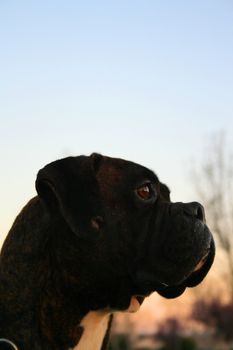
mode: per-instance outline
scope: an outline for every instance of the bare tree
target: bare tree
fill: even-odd
[[[233,301],[233,157],[231,152],[227,148],[225,132],[218,132],[212,136],[207,150],[200,161],[198,168],[194,169],[193,174],[194,183],[198,194],[205,207],[209,225],[214,232],[219,246],[225,255],[229,281],[229,289],[230,295]]]

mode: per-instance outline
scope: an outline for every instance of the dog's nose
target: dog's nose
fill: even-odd
[[[205,214],[203,206],[200,203],[196,202],[192,202],[190,203],[184,204],[184,213],[189,216],[194,217],[202,221],[205,221]]]

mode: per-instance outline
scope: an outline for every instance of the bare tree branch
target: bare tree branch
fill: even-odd
[[[206,214],[210,227],[214,232],[218,240],[219,245],[224,252],[227,261],[229,276],[229,286],[231,296],[233,300],[233,156],[227,149],[226,140],[226,136],[224,132],[218,132],[212,136],[209,145],[208,150],[204,153],[204,157],[200,161],[198,169],[193,169],[192,174],[193,181],[197,192],[206,209]]]

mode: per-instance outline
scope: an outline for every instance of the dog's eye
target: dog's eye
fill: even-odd
[[[136,192],[139,197],[144,200],[147,200],[151,198],[154,194],[154,192],[151,184],[149,183],[150,184],[145,184],[140,187],[136,189]]]

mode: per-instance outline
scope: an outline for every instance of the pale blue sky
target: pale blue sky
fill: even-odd
[[[196,199],[189,176],[190,162],[202,155],[206,140],[214,131],[226,130],[230,146],[233,150],[233,1],[196,0],[186,1],[167,0],[68,1],[22,1],[0,1],[0,154],[1,158],[0,195],[0,240],[5,236],[17,212],[35,194],[34,182],[38,169],[52,160],[68,155],[88,154],[94,151],[130,159],[148,166],[154,170],[162,180],[168,183],[173,193],[173,199],[186,201]]]

